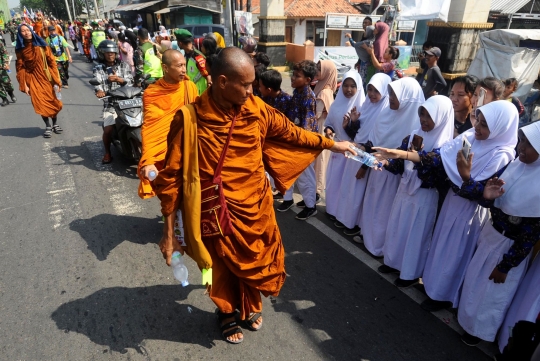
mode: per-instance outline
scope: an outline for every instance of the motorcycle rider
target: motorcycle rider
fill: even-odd
[[[108,40],[104,40],[98,46],[97,52],[99,59],[99,64],[94,67],[93,71],[94,79],[98,81],[100,85],[95,86],[95,93],[98,98],[102,98],[106,96],[107,92],[111,91],[123,86],[133,86],[133,77],[131,71],[131,66],[123,61],[119,60],[119,51],[118,46],[114,41]],[[107,164],[112,162],[111,150],[112,134],[114,130],[116,115],[114,108],[105,99],[103,113],[103,142],[105,150],[105,154],[102,160],[102,164]]]

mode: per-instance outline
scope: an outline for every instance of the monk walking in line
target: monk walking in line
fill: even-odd
[[[200,269],[212,269],[212,283],[209,290],[210,297],[217,307],[217,313],[223,339],[234,344],[244,341],[242,330],[236,322],[237,317],[252,331],[260,330],[263,321],[261,293],[266,297],[270,295],[277,296],[285,280],[284,250],[273,207],[273,198],[270,184],[265,174],[265,169],[274,179],[277,187],[283,194],[308,165],[325,149],[341,153],[350,150],[348,142],[335,142],[313,132],[306,131],[296,126],[283,115],[252,94],[252,86],[255,76],[251,58],[242,49],[226,47],[216,58],[211,69],[213,84],[191,105],[183,107],[174,117],[168,137],[168,148],[164,166],[154,183],[156,193],[161,200],[162,212],[165,217],[164,233],[159,246],[168,265],[173,251],[187,252],[197,263]],[[219,221],[210,220],[202,204],[209,189],[223,190],[217,197],[224,196],[225,200],[216,211]],[[174,235],[174,222],[178,208],[182,213],[186,247],[181,247]],[[230,133],[229,149],[224,154],[222,172],[215,171]],[[207,236],[208,225],[216,221],[221,228],[217,235]],[[230,222],[223,221],[221,209],[230,217]],[[209,182],[217,182],[215,186],[205,187]],[[215,174],[220,174],[220,179],[213,179]],[[224,231],[229,224],[229,232]]]
[[[53,132],[60,135],[62,129],[57,123],[57,116],[63,106],[62,102],[58,99],[53,86],[58,86],[57,91],[60,92],[62,85],[58,71],[56,62],[50,48],[44,40],[38,36],[26,25],[21,25],[18,29],[16,43],[16,53],[17,59],[16,63],[17,79],[19,83],[19,89],[31,97],[32,104],[36,113],[40,115],[45,123],[46,127],[43,137],[50,138]],[[52,127],[49,119],[52,118]]]
[[[143,112],[144,122],[141,129],[142,137],[142,154],[139,164],[138,174],[140,179],[139,190],[139,196],[143,199],[154,197],[155,193],[152,187],[150,174],[152,170],[157,175],[163,166],[167,149],[167,137],[173,117],[182,106],[192,103],[198,96],[197,86],[186,76],[186,61],[182,53],[176,50],[167,50],[163,53],[162,60],[163,78],[152,84],[145,90],[143,98]]]

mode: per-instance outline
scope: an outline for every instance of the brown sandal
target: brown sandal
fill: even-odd
[[[259,331],[263,324],[262,319],[260,325],[259,323],[257,328],[253,325],[258,323],[255,322],[260,318],[262,317],[261,313],[251,313],[248,319],[244,320],[245,323],[247,328],[248,328],[252,331]]]

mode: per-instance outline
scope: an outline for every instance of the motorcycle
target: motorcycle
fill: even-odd
[[[142,100],[142,95],[143,89],[139,87],[125,86],[108,92],[101,100],[108,100],[109,104],[115,109],[117,115],[116,117],[114,130],[112,136],[112,143],[124,156],[137,162],[139,161],[142,154],[142,144],[141,127],[143,123]],[[99,81],[93,79],[88,82],[95,86],[100,85]]]

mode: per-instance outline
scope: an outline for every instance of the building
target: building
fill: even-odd
[[[494,24],[493,29],[538,29],[540,26],[540,0],[492,0],[488,21],[489,22]]]

